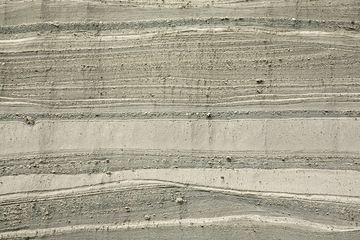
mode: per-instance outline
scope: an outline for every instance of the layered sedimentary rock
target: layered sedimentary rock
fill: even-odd
[[[192,1],[170,0],[156,1],[82,0],[3,0],[0,4],[0,239],[292,239],[360,239],[360,0],[276,0],[262,1],[196,0]]]

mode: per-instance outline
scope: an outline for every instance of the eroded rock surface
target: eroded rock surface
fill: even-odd
[[[241,1],[219,0],[145,0],[126,1],[114,0],[2,0],[0,4],[0,239],[223,239],[354,240],[360,238],[360,0],[247,0]]]

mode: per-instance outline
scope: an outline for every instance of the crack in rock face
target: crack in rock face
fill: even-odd
[[[358,0],[272,0],[264,1],[196,0],[140,0],[132,1],[18,0],[1,2],[0,10],[0,239],[170,239],[189,239],[193,240],[224,239],[351,240],[360,239],[360,80],[360,5]]]

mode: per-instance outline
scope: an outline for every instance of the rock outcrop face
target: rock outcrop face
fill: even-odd
[[[1,0],[0,5],[0,239],[225,239],[354,240],[360,238],[360,0],[245,0],[241,1],[219,0],[133,0]]]

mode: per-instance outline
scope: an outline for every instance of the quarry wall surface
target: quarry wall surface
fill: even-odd
[[[360,0],[194,0],[190,1],[174,0],[0,0],[0,239],[276,239],[297,240],[360,239]]]

